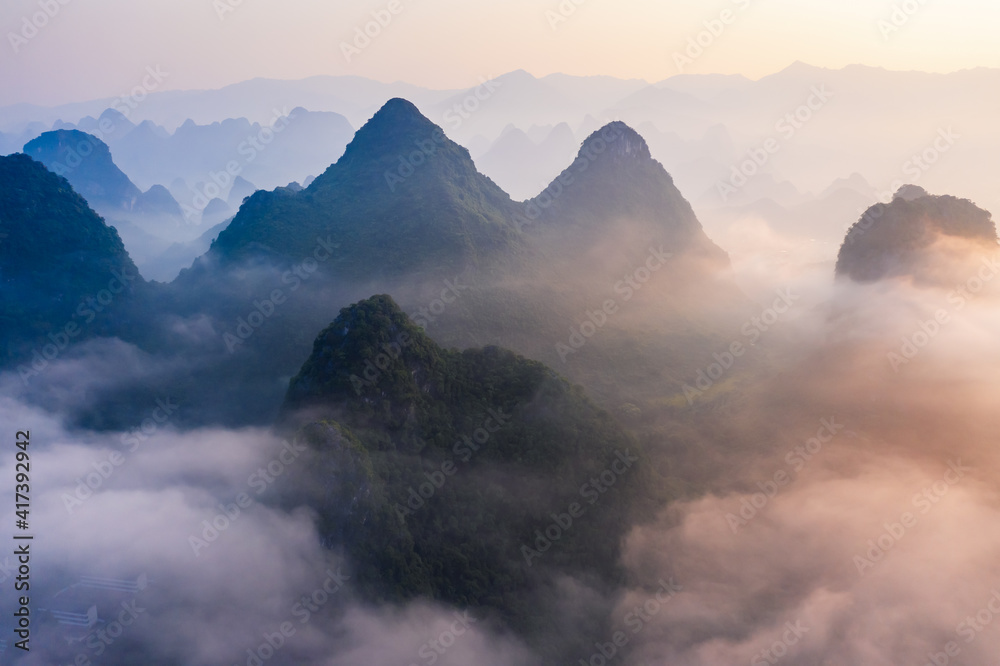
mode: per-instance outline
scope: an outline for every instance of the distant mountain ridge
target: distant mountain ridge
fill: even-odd
[[[24,153],[39,161],[56,174],[67,178],[75,190],[97,209],[110,212],[135,212],[147,215],[159,215],[180,218],[181,212],[180,206],[166,188],[156,184],[146,192],[142,192],[114,162],[108,145],[95,136],[78,130],[56,130],[44,133],[24,146]]]
[[[97,137],[78,130],[57,130],[45,133],[25,145],[23,152],[40,162],[57,175],[66,177],[77,192],[94,206],[111,210],[130,211],[135,207],[142,193],[117,166],[113,161],[109,147]]]
[[[156,289],[147,314],[162,323],[150,326],[157,348],[195,345],[187,354],[205,357],[203,382],[184,376],[162,382],[169,387],[176,382],[205,413],[224,413],[236,423],[261,420],[276,402],[274,378],[293,374],[310,348],[316,331],[329,323],[332,311],[375,293],[388,293],[409,312],[418,313],[440,344],[458,348],[496,344],[557,367],[592,390],[603,405],[636,413],[646,409],[645,386],[666,381],[680,387],[750,313],[750,305],[728,276],[728,258],[705,234],[691,208],[641,136],[623,122],[610,123],[583,142],[576,160],[533,200],[516,203],[489,178],[479,173],[469,154],[407,100],[392,99],[358,131],[340,159],[303,189],[294,186],[254,192],[204,255],[169,284]],[[178,317],[217,334],[179,339]],[[636,326],[665,333],[630,345],[625,331]],[[231,394],[251,392],[246,400],[231,400]],[[173,247],[176,253],[192,251],[193,245]]]
[[[409,98],[456,141],[471,148],[477,157],[484,155],[509,124],[523,130],[567,122],[577,141],[614,119],[642,131],[657,156],[701,212],[718,203],[718,196],[702,198],[701,193],[709,192],[746,158],[746,152],[770,135],[775,121],[798,109],[812,86],[825,84],[834,97],[807,123],[812,140],[788,143],[740,193],[750,205],[754,198],[770,198],[787,207],[804,201],[780,198],[781,192],[820,192],[835,180],[862,168],[867,181],[881,187],[899,178],[899,163],[886,156],[911,154],[934,137],[923,128],[904,123],[905,131],[888,133],[880,130],[890,119],[907,117],[914,106],[984,139],[959,150],[984,163],[1000,149],[990,116],[981,110],[996,107],[1000,70],[983,68],[943,74],[895,71],[863,66],[829,69],[798,63],[755,81],[739,77],[682,74],[656,83],[607,77],[578,77],[556,74],[538,77],[519,70],[490,78],[501,86],[486,96],[476,81],[459,90],[431,90],[401,83],[386,84],[357,77],[313,77],[297,81],[255,79],[212,91],[173,91],[152,93],[130,116],[137,137],[147,120],[173,130],[189,119],[203,126],[231,118],[248,118],[251,123],[264,123],[273,117],[274,107],[337,113],[358,128],[391,97]],[[96,118],[114,101],[97,101],[48,109],[26,105],[0,108],[0,128],[12,134],[0,136],[0,144],[16,149],[37,134],[22,135],[34,119],[42,119],[46,130],[58,119]],[[990,209],[1000,207],[988,178],[975,176],[964,183],[954,174],[935,169],[934,186],[941,191],[963,191]],[[122,168],[143,188],[168,178],[144,173],[142,154],[123,150],[108,138]],[[267,189],[317,173],[337,156],[333,153],[326,162],[303,173],[290,173],[285,163],[278,174],[260,174],[247,167],[246,178]],[[698,138],[722,125],[735,140],[731,156],[705,154]],[[513,188],[506,175],[513,166],[484,163],[484,173]],[[226,162],[186,175],[192,187]],[[857,131],[839,138],[833,128],[844,123],[857,123]],[[475,107],[474,113],[444,115],[465,102]],[[780,181],[767,187],[764,176]],[[515,192],[518,199],[534,193]],[[531,156],[529,146],[521,154]]]

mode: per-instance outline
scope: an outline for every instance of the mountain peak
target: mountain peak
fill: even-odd
[[[296,193],[286,188],[252,196],[241,207],[232,224],[223,231],[213,245],[213,252],[232,261],[262,252],[291,259],[314,250],[317,234],[340,234],[342,246],[324,266],[332,274],[372,277],[372,271],[397,274],[416,269],[436,272],[460,271],[505,257],[501,250],[519,242],[512,221],[516,210],[509,196],[477,170],[467,150],[448,139],[443,130],[421,114],[412,103],[396,97],[385,104],[356,134],[340,159],[310,184],[308,190]],[[402,219],[413,220],[413,224],[399,225]]]
[[[643,137],[623,121],[613,121],[593,133],[583,142],[577,158],[594,159],[594,155],[609,158],[616,163],[625,160],[631,160],[642,162],[652,159],[648,145]]]
[[[286,409],[298,409],[311,406],[321,401],[350,400],[363,396],[373,399],[393,392],[407,393],[402,387],[409,387],[414,381],[413,372],[417,366],[433,366],[436,347],[388,295],[376,295],[342,309],[333,322],[317,337],[312,354],[297,376],[291,381],[286,398]],[[373,386],[375,373],[382,378],[377,387]]]
[[[412,102],[403,98],[392,98],[383,105],[370,120],[368,124],[375,123],[397,122],[426,124],[432,124],[419,110]]]
[[[518,69],[504,74],[496,78],[496,80],[505,83],[510,83],[514,84],[523,83],[529,83],[537,81],[536,77],[523,69]]]
[[[529,200],[525,210],[529,218],[543,216],[563,223],[546,225],[557,243],[565,243],[569,229],[576,238],[571,242],[596,242],[611,229],[609,221],[625,221],[666,243],[677,252],[695,251],[719,267],[728,266],[728,258],[705,234],[690,204],[686,201],[661,163],[652,158],[647,142],[639,133],[624,122],[614,121],[591,134],[583,143],[576,160],[533,200]]]
[[[136,125],[117,109],[109,108],[102,113],[98,119],[98,127],[110,123],[113,128],[112,133],[120,132],[123,130],[133,129]]]
[[[919,186],[910,184],[907,184],[900,187],[894,195],[893,200],[898,199],[902,199],[906,201],[912,201],[924,197],[929,196],[929,193],[923,188]]]
[[[359,129],[346,149],[342,159],[351,162],[360,155],[368,159],[374,156],[389,156],[394,158],[420,149],[419,142],[432,147],[444,141],[443,130],[426,118],[412,102],[401,98],[393,98],[388,101]]]

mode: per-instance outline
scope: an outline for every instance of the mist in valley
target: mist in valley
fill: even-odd
[[[360,69],[291,77],[276,65],[227,85],[185,89],[180,68],[149,65],[128,94],[84,101],[0,106],[0,420],[9,432],[30,431],[30,652],[19,647],[18,553],[0,555],[0,663],[63,664],[627,666],[987,664],[1000,646],[1000,596],[996,432],[1000,266],[993,174],[1000,70],[982,67],[935,73],[866,64],[816,66],[791,60],[759,77],[709,72],[750,9],[734,0],[719,46],[691,70],[663,68],[663,78],[508,67],[472,77],[458,64],[448,86],[365,69],[392,40],[352,38],[336,49]],[[607,9],[580,6],[536,13],[565,45]],[[419,12],[388,3],[379,30],[388,35]],[[224,2],[219,24],[242,35],[251,12]],[[4,488],[21,470],[12,452],[0,459]],[[7,505],[5,534],[15,537],[15,511]]]

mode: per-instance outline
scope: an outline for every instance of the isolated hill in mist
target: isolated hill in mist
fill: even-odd
[[[968,277],[972,277],[980,256],[995,253],[998,248],[996,226],[989,212],[978,207],[969,200],[948,196],[932,196],[920,187],[910,185],[900,188],[891,203],[872,206],[848,232],[837,258],[836,275],[860,282],[872,282],[886,278],[908,276],[919,282],[953,286],[950,267],[967,266]]]
[[[555,627],[543,621],[548,576],[554,573],[584,577],[596,585],[611,585],[616,578],[621,539],[635,515],[637,497],[665,496],[666,487],[653,488],[635,442],[606,414],[551,369],[500,348],[445,350],[425,335],[388,296],[376,296],[347,307],[317,338],[311,355],[290,384],[284,408],[289,419],[308,414],[298,436],[310,443],[314,456],[298,484],[318,511],[322,536],[348,552],[357,587],[373,601],[399,601],[420,596],[483,612],[494,612],[524,635],[550,643],[541,647],[559,652],[568,641],[587,645],[587,632],[599,629],[597,624],[553,637]],[[550,548],[534,533],[552,522],[553,509],[576,502],[582,512]],[[581,485],[604,473],[616,479],[606,494],[581,494]],[[436,478],[431,495],[410,492]]]

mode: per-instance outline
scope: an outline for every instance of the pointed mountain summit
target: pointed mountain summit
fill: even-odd
[[[616,120],[590,135],[583,143],[575,161],[554,180],[541,194],[526,203],[525,218],[519,220],[523,228],[534,219],[538,222],[529,227],[565,237],[570,232],[590,242],[597,242],[622,222],[664,243],[670,252],[692,252],[724,267],[728,265],[728,256],[707,237],[690,204],[686,201],[661,163],[653,159],[645,139],[625,123]]]
[[[346,167],[356,165],[357,160],[368,162],[385,158],[394,159],[398,156],[401,149],[411,150],[418,142],[433,138],[442,131],[421,113],[411,102],[400,98],[394,98],[386,102],[373,116],[369,121],[358,130],[338,163]],[[443,138],[438,136],[438,143],[443,143]]]
[[[245,199],[253,194],[258,188],[239,174],[234,180],[227,198],[227,202],[230,208],[237,211]]]
[[[403,404],[410,398],[424,398],[419,386],[438,370],[442,362],[441,350],[403,313],[390,296],[372,297],[342,310],[337,318],[317,337],[312,354],[290,385],[285,403],[286,409],[296,410],[317,405],[360,400]]]
[[[301,192],[257,192],[247,200],[230,226],[221,234],[211,250],[223,263],[242,260],[260,254],[281,260],[298,261],[313,254],[321,239],[331,256],[323,264],[328,273],[351,278],[370,278],[426,270],[452,273],[491,259],[518,242],[512,221],[515,208],[508,195],[476,169],[467,150],[448,139],[441,130],[404,99],[391,99],[358,131],[341,158]]]
[[[133,209],[138,214],[153,216],[163,216],[181,219],[183,215],[180,206],[168,189],[161,185],[155,184],[138,198]]]
[[[989,212],[975,206],[971,201],[950,196],[932,196],[919,186],[905,185],[898,190],[891,203],[874,205],[850,228],[841,247],[836,264],[836,275],[860,282],[871,282],[893,277],[911,277],[919,283],[947,286],[970,271],[982,257],[996,253],[998,246],[996,226]],[[958,275],[950,275],[951,269],[958,270]]]

